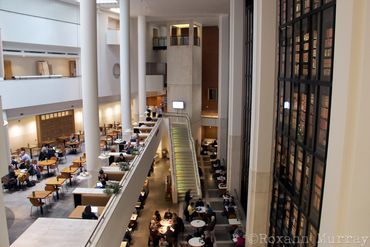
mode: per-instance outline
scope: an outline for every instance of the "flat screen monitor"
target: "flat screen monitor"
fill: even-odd
[[[172,105],[173,109],[184,109],[185,106],[184,101],[172,101]]]

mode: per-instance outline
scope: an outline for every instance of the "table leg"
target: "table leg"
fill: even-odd
[[[43,215],[43,209],[42,204],[40,207],[40,214]],[[42,202],[42,200],[40,198],[39,202],[40,200],[40,205]]]
[[[57,187],[56,194],[58,201],[59,199],[59,190],[57,186],[56,189]]]
[[[48,165],[47,168],[47,176],[50,177],[50,169]]]
[[[72,186],[72,176],[70,176],[70,186]]]

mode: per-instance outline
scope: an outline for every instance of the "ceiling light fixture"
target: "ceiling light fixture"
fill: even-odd
[[[118,8],[110,8],[110,11],[118,14],[120,13],[120,9]]]

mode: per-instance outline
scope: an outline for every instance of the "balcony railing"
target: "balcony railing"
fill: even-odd
[[[167,37],[154,37],[153,40],[153,50],[163,50],[167,49]]]
[[[171,36],[170,38],[171,42],[171,46],[176,46],[189,45],[189,36]]]

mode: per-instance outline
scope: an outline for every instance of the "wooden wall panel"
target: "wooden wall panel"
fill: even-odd
[[[208,88],[214,88],[218,90],[218,44],[219,46],[218,37],[218,26],[212,27],[203,27],[202,30],[202,65],[202,113],[217,113],[218,109],[218,103],[217,99],[213,100],[208,99]]]

